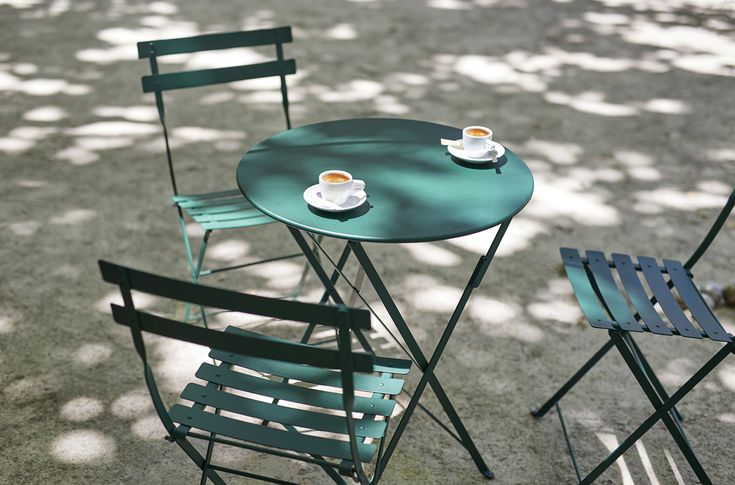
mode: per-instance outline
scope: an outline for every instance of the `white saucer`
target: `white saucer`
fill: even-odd
[[[328,202],[323,199],[319,190],[319,184],[308,187],[303,194],[304,200],[311,206],[324,211],[331,212],[343,212],[351,210],[360,206],[367,200],[367,195],[364,190],[357,191],[350,195],[345,203],[340,206],[336,206]]]
[[[460,148],[456,148],[451,145],[447,145],[448,152],[453,156],[469,163],[473,163],[477,164],[492,161],[492,157],[490,156],[488,151],[483,155],[479,157],[471,157],[465,153],[464,149]],[[490,142],[493,144],[497,152],[496,159],[501,158],[505,153],[505,148],[500,144],[494,141]]]

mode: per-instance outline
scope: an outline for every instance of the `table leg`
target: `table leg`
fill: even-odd
[[[481,257],[467,284],[461,297],[429,361],[426,358],[364,249],[359,242],[350,241],[353,252],[365,271],[367,276],[402,336],[414,358],[421,368],[423,375],[386,450],[376,474],[378,480],[383,472],[427,384],[431,385],[445,412],[455,428],[467,450],[481,473],[487,478],[493,478],[494,474],[485,463],[462,421],[434,373],[437,364],[473,290],[479,286],[511,221],[509,218],[502,223],[486,255]]]
[[[310,264],[328,294],[336,304],[344,304],[344,301],[337,291],[333,282],[329,277],[322,266],[317,256],[311,248],[299,230],[289,227],[289,230]],[[367,353],[375,354],[369,342],[359,329],[355,329],[354,333],[360,344]],[[345,261],[349,254],[346,249],[343,252],[343,257]]]

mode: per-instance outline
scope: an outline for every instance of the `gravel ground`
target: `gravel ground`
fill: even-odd
[[[556,416],[532,419],[527,406],[546,397],[607,338],[584,323],[565,280],[558,272],[558,246],[571,246],[684,259],[695,247],[735,184],[734,5],[728,0],[613,0],[595,1],[487,0],[255,2],[177,2],[0,0],[0,130],[2,225],[0,296],[0,484],[197,483],[196,468],[177,447],[167,442],[146,395],[140,364],[125,329],[113,324],[105,308],[115,293],[100,280],[95,260],[102,257],[132,266],[184,278],[186,271],[152,96],[142,94],[139,79],[149,68],[136,58],[136,41],[278,25],[293,25],[294,42],[285,50],[298,61],[299,74],[290,79],[294,125],[350,117],[399,116],[453,125],[485,124],[531,166],[537,183],[533,201],[515,220],[483,285],[477,290],[436,371],[501,484],[571,484],[575,478]],[[274,85],[247,83],[199,91],[171,93],[169,111],[175,142],[184,190],[234,188],[234,168],[247,147],[284,128]],[[470,271],[492,237],[492,232],[440,243],[367,247],[425,349],[434,346]],[[582,470],[590,469],[652,410],[620,358],[611,354],[563,402]],[[735,433],[735,362],[726,361],[681,404],[692,443],[716,484],[735,481],[730,449]],[[462,448],[423,414],[415,415],[384,477],[386,484],[485,484]],[[600,483],[692,483],[697,481],[664,427],[659,424],[600,479]],[[666,385],[673,389],[717,350],[714,343],[645,336],[638,339]],[[217,264],[295,249],[284,228],[274,223],[254,231],[231,231],[213,236],[210,257]],[[203,352],[151,339],[149,352],[167,400],[173,401]],[[280,293],[299,277],[300,262],[289,261],[209,279],[209,283],[268,294]],[[248,453],[222,453],[223,461],[304,483],[326,483],[320,469]],[[732,219],[697,269],[698,281],[728,282],[733,276],[735,225]],[[161,66],[165,69],[206,67],[210,59],[190,55]],[[373,339],[386,355],[400,355],[399,348],[379,332]],[[723,308],[718,314],[731,332],[735,326],[735,312]],[[311,278],[304,298],[315,299],[320,291]],[[438,411],[438,402],[429,391],[424,404]],[[246,51],[244,57],[256,61],[265,52]]]

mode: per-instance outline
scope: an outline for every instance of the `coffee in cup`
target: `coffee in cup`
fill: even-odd
[[[319,176],[319,188],[322,198],[339,205],[343,205],[352,193],[356,192],[365,188],[365,182],[361,180],[353,180],[352,175],[348,172],[340,170],[328,170],[323,172]]]
[[[492,141],[492,137],[493,133],[491,129],[481,126],[469,126],[463,129],[463,148],[466,154],[472,157],[479,157],[487,153],[489,146],[489,142]]]

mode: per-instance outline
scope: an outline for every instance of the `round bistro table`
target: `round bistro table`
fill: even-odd
[[[534,185],[532,174],[524,162],[509,149],[495,163],[469,164],[453,157],[440,142],[440,138],[461,139],[461,129],[423,121],[381,118],[365,118],[324,122],[284,131],[259,143],[244,155],[237,168],[237,183],[243,194],[254,207],[286,225],[325,288],[324,303],[329,296],[337,305],[345,302],[334,285],[352,251],[387,310],[407,347],[406,351],[422,372],[422,376],[398,426],[379,461],[375,474],[382,474],[426,386],[430,384],[457,433],[456,437],[467,450],[483,476],[491,478],[495,475],[485,463],[434,372],[436,366],[473,290],[479,286],[511,220],[530,200]],[[486,254],[480,257],[433,353],[427,358],[414,337],[361,243],[406,243],[444,240],[478,232],[500,225]],[[319,173],[331,169],[345,170],[366,182],[367,202],[348,212],[330,213],[308,206],[303,197],[306,188],[317,183]],[[348,240],[331,277],[327,274],[315,252],[316,247],[323,251],[315,234]],[[369,342],[363,337],[360,342],[366,350],[371,351]],[[305,231],[315,245],[313,250],[301,231]]]

